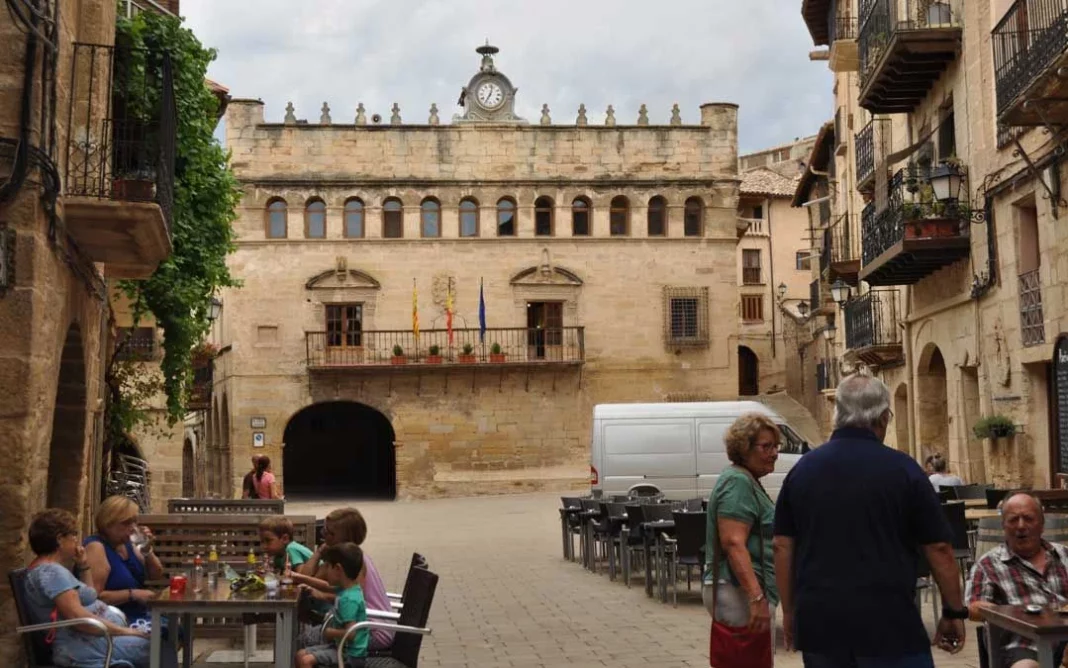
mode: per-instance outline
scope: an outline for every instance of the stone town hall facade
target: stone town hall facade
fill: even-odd
[[[464,112],[442,125],[435,105],[427,123],[403,122],[396,106],[383,119],[360,106],[354,123],[333,123],[326,107],[318,125],[297,120],[289,106],[284,123],[265,123],[262,101],[233,100],[226,115],[227,140],[245,195],[236,227],[240,242],[229,263],[243,287],[226,292],[215,335],[219,344],[209,446],[215,469],[237,489],[252,451],[269,454],[286,490],[402,496],[527,489],[587,475],[590,415],[595,403],[736,398],[738,389],[736,260],[738,187],[737,105],[703,104],[699,124],[683,124],[677,107],[668,125],[650,125],[643,107],[633,125],[616,124],[613,117],[587,125],[584,106],[575,121],[556,125],[545,106],[540,121],[528,122],[514,115],[515,87],[494,65],[495,47],[481,47],[482,63],[460,97]],[[480,281],[484,291],[485,335],[480,337]],[[453,314],[452,340],[446,331],[450,302]]]

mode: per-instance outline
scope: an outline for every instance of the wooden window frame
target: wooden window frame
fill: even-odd
[[[795,270],[800,271],[810,271],[811,269],[812,256],[811,251],[802,250],[795,252]]]
[[[330,303],[324,305],[324,318],[325,344],[327,348],[362,348],[363,334],[364,314],[362,302],[353,302],[349,303]],[[349,345],[347,341],[348,330],[346,326],[348,319],[347,309],[355,307],[358,311],[359,328],[356,332],[357,343]],[[341,314],[340,321],[340,344],[330,344],[331,331],[330,326],[332,309],[339,309]]]
[[[704,236],[704,229],[705,207],[704,201],[698,197],[689,197],[684,204],[683,223],[685,237],[699,238]],[[688,218],[691,212],[691,206],[696,206],[697,224],[696,233],[691,234],[688,225]]]
[[[572,237],[584,238],[592,236],[593,207],[590,199],[584,196],[578,196],[573,199],[571,203],[571,227]],[[576,223],[575,216],[577,203],[581,203],[585,208],[584,210],[586,218],[586,232],[583,234],[576,233]]]
[[[498,238],[514,238],[518,236],[518,207],[516,201],[512,198],[507,196],[498,199],[495,209],[495,225]],[[510,204],[512,215],[512,234],[501,234],[501,212],[508,209],[501,209],[504,203]]]
[[[534,235],[537,237],[551,237],[555,236],[555,202],[551,197],[545,196],[541,196],[535,199],[534,206]],[[549,218],[549,229],[548,234],[540,234],[538,230],[538,222],[539,214],[547,213]],[[539,202],[548,202],[548,206],[538,206]]]
[[[362,199],[357,197],[346,200],[344,204],[342,221],[343,225],[343,236],[346,238],[366,238],[366,206]],[[355,215],[355,212],[350,211],[350,206],[355,204],[359,206],[358,213],[360,220],[360,235],[349,235],[349,214]]]
[[[478,238],[480,235],[480,205],[479,201],[471,197],[466,197],[460,200],[458,208],[458,236],[461,238]],[[463,225],[465,212],[464,205],[468,203],[474,206],[473,212],[471,209],[466,212],[474,214],[474,233],[470,235],[465,235]]]
[[[740,298],[740,316],[743,322],[747,324],[759,324],[765,322],[764,311],[764,294],[743,294]],[[756,312],[756,317],[746,317],[752,315]],[[747,302],[751,306],[747,310]]]
[[[404,206],[403,201],[395,197],[389,197],[383,200],[382,209],[382,238],[389,239],[404,239]],[[400,217],[400,236],[391,236],[387,235],[388,215],[395,212],[387,211],[387,206],[395,202],[401,207],[394,213],[398,213]]]
[[[629,237],[631,229],[630,203],[628,197],[621,195],[617,195],[610,200],[609,215],[609,236],[614,237]],[[622,213],[624,217],[624,231],[618,234],[613,231],[613,218],[617,213]],[[616,203],[620,201],[626,203],[621,206]]]
[[[748,286],[764,284],[762,268],[762,261],[763,259],[761,249],[746,248],[748,249],[742,249],[742,284]],[[746,258],[755,256],[757,260],[755,265],[747,262]]]
[[[647,236],[656,238],[668,236],[668,202],[663,196],[657,195],[649,199],[647,206]],[[661,231],[657,233],[652,232],[654,220],[654,206],[660,206],[659,214],[660,218]]]
[[[440,201],[432,197],[426,197],[420,204],[420,238],[441,238],[443,233],[442,226],[442,207]],[[428,204],[435,206],[434,212],[437,217],[437,235],[430,235],[426,234],[427,215],[429,212],[426,208]]]
[[[304,238],[309,239],[327,239],[327,207],[325,201],[318,197],[308,198],[304,208]],[[321,204],[322,208],[323,223],[322,236],[310,236],[310,218],[312,214],[310,210],[311,206]]]
[[[284,198],[278,197],[269,199],[264,209],[264,226],[265,238],[270,239],[283,239],[288,238],[288,203]],[[271,233],[271,207],[276,204],[282,204],[284,208],[282,212],[284,220],[284,228],[282,236],[273,236]]]

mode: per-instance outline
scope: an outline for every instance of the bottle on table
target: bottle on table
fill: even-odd
[[[193,578],[194,591],[197,592],[202,591],[205,585],[205,572],[202,557],[200,553],[197,553],[194,559]]]
[[[210,545],[208,560],[207,583],[209,589],[215,589],[217,585],[220,572],[220,566],[217,549],[215,545]]]
[[[257,569],[257,560],[256,555],[254,549],[250,547],[247,557],[247,561],[248,567],[249,572],[255,572]]]

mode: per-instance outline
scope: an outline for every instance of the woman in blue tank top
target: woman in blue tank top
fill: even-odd
[[[87,559],[92,570],[93,585],[99,593],[99,598],[123,611],[131,624],[136,620],[147,620],[150,616],[146,602],[154,598],[156,593],[145,588],[146,579],[159,579],[163,577],[162,564],[149,548],[147,552],[136,550],[130,539],[137,528],[138,507],[132,500],[121,496],[111,496],[102,503],[96,515],[97,534],[86,538],[85,543]]]

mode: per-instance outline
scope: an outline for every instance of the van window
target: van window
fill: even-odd
[[[785,424],[778,424],[779,428],[783,436],[780,448],[780,454],[788,454],[801,455],[803,452],[802,447],[805,440]]]

